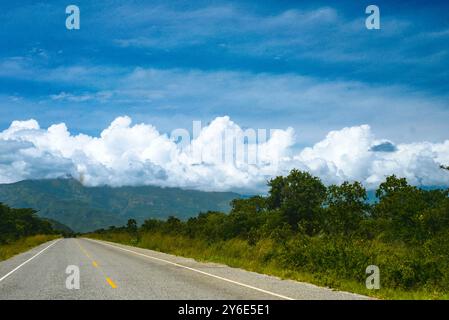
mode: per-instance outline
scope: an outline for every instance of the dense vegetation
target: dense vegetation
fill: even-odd
[[[50,221],[37,217],[35,211],[31,209],[14,209],[0,203],[0,261],[8,258],[16,254],[24,251],[49,240],[56,238],[58,235],[59,231],[54,229],[54,225],[65,227],[55,222]]]
[[[78,233],[110,226],[124,224],[130,217],[141,223],[149,216],[165,219],[170,215],[175,215],[184,219],[196,215],[199,211],[215,210],[229,212],[229,202],[240,195],[229,192],[205,192],[189,190],[184,190],[177,188],[164,188],[152,186],[135,186],[114,188],[106,186],[92,187],[85,187],[77,180],[70,178],[63,178],[59,179],[37,180],[28,180],[10,184],[0,184],[0,200],[13,207],[20,208],[33,208],[39,211],[39,216],[59,221]]]
[[[36,216],[36,212],[32,209],[14,209],[0,203],[0,244],[4,244],[13,242],[21,238],[39,234],[52,234],[57,233],[53,229],[50,221],[44,220]]]
[[[378,201],[369,205],[365,188],[357,182],[326,186],[319,179],[306,172],[294,170],[287,176],[269,180],[269,194],[265,197],[258,196],[247,199],[234,199],[230,213],[212,212],[202,213],[183,222],[174,216],[164,221],[153,219],[146,220],[139,228],[135,220],[129,220],[125,227],[98,230],[90,236],[203,259],[217,261],[254,270],[364,293],[368,293],[365,284],[366,275],[365,270],[368,265],[379,265],[381,276],[381,290],[368,292],[381,297],[409,297],[448,298],[449,278],[449,190],[423,190],[408,184],[406,179],[390,176],[375,190]]]

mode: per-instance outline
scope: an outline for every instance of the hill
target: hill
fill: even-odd
[[[171,215],[184,219],[196,215],[202,211],[214,210],[227,212],[230,208],[230,201],[240,196],[236,193],[226,192],[206,192],[173,188],[164,188],[152,186],[122,187],[113,188],[108,186],[92,187],[85,187],[77,180],[70,178],[38,180],[27,180],[11,184],[0,184],[0,201],[10,206],[21,208],[32,208],[38,210],[38,215],[45,218],[55,220],[78,232],[84,232],[115,225],[123,225],[130,217],[140,222],[150,217],[164,219]]]
[[[45,221],[48,221],[54,231],[60,233],[64,235],[72,235],[74,232],[71,228],[63,224],[58,221],[52,219],[46,218],[41,218]]]

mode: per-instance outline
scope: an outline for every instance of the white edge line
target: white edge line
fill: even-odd
[[[53,246],[61,240],[62,239],[58,239],[58,240],[49,245],[42,250],[18,266],[2,277],[0,278],[0,282],[4,280],[16,271],[22,267],[26,264],[34,259],[48,249]]]
[[[196,269],[189,267],[173,262],[159,258],[158,258],[141,253],[104,242],[86,238],[82,238],[84,239],[104,245],[112,247],[138,255],[152,259],[170,264],[179,267],[195,272],[215,278],[228,282],[242,286],[248,288],[271,295],[287,300],[295,300],[295,299],[282,295],[278,294],[262,289],[249,285],[232,280],[212,274]]]

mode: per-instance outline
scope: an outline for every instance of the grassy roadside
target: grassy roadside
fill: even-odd
[[[260,273],[277,276],[283,279],[290,279],[360,294],[383,299],[449,299],[448,293],[432,291],[433,289],[406,290],[394,288],[382,288],[378,290],[367,290],[364,283],[348,279],[342,279],[334,274],[304,272],[292,269],[287,269],[274,258],[267,258],[273,250],[275,244],[270,240],[260,241],[254,246],[250,246],[245,240],[235,239],[213,243],[208,243],[200,239],[193,239],[181,236],[167,235],[156,233],[144,233],[138,241],[127,233],[110,233],[108,234],[88,234],[87,237],[135,246],[185,257],[193,258],[199,261],[221,263],[226,265]]]
[[[0,245],[0,261],[8,259],[18,254],[26,251],[41,244],[46,242],[61,237],[58,235],[33,235],[35,236],[26,237],[9,244]]]

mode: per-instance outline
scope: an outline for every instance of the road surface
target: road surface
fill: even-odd
[[[0,263],[0,299],[187,299],[191,300],[212,299],[246,299],[363,299],[367,297],[344,292],[334,291],[309,284],[263,275],[214,263],[201,263],[190,259],[118,244],[81,238],[75,239],[60,239],[49,242]],[[67,277],[73,276],[72,270],[67,274],[67,266],[76,266],[79,271],[79,289],[68,289],[66,283]],[[76,281],[68,281],[72,286]]]

